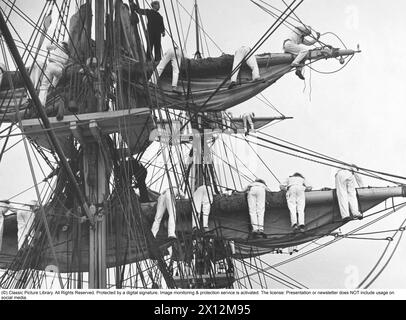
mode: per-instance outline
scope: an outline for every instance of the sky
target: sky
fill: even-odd
[[[322,33],[334,32],[351,48],[361,47],[362,53],[357,55],[346,68],[336,74],[324,75],[313,72],[305,71],[306,85],[292,74],[287,75],[263,93],[283,114],[295,118],[269,128],[264,132],[360,166],[405,176],[406,141],[404,127],[406,96],[404,73],[406,69],[406,60],[403,56],[406,44],[399,40],[404,38],[406,2],[399,0],[387,1],[347,0],[306,0],[296,12],[302,21]],[[387,242],[375,241],[344,240],[336,244],[281,268],[285,272],[312,288],[340,288],[351,287],[353,278],[365,276],[377,260]],[[200,0],[199,5],[204,28],[225,53],[232,53],[242,45],[252,46],[275,20],[248,0]],[[282,179],[297,171],[305,175],[315,189],[334,186],[334,171],[329,168],[261,149],[261,155],[277,176]],[[23,149],[19,146],[6,154],[0,165],[0,181],[7,181],[0,185],[0,198],[8,198],[31,186],[30,175]],[[404,240],[389,266],[372,288],[406,289],[406,277],[403,269],[406,258],[406,244]],[[230,110],[237,115],[247,110],[254,111],[257,116],[276,115],[255,98]],[[290,31],[282,27],[257,52],[282,52],[282,43]],[[383,230],[397,228],[406,215],[405,210],[367,230]],[[17,5],[36,18],[44,1],[17,1]],[[275,191],[279,184],[264,167],[258,166],[257,171]],[[331,71],[340,68],[339,62],[318,63],[315,68],[321,71]],[[182,24],[185,34],[190,21],[180,7]],[[321,39],[335,46],[341,45],[334,36],[326,35]],[[386,182],[366,179],[367,184],[373,186],[387,186]],[[189,53],[194,53],[194,39],[190,35],[187,49]],[[265,0],[280,9],[284,7],[282,0]],[[209,41],[210,56],[217,56],[221,54]],[[193,7],[193,0],[181,0],[182,5],[189,10]],[[287,257],[270,256],[267,261],[271,263],[282,261]],[[32,191],[16,198],[24,202],[34,195]],[[28,36],[29,28],[21,22],[22,33]],[[163,48],[170,47],[169,36],[163,40]],[[359,226],[359,222],[352,222],[347,230]]]

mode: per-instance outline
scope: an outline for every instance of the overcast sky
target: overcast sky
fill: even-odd
[[[400,0],[387,1],[379,0],[370,1],[364,0],[306,0],[297,11],[298,16],[306,23],[322,33],[333,32],[340,36],[347,46],[355,49],[359,43],[363,54],[358,54],[345,69],[335,74],[323,75],[313,72],[309,83],[309,69],[305,74],[307,79],[306,85],[291,73],[263,93],[282,113],[295,119],[268,128],[266,132],[289,141],[361,166],[405,176],[406,143],[404,125],[406,95],[404,74],[406,69],[404,38],[406,3]],[[286,266],[281,269],[311,288],[341,288],[348,285],[348,275],[358,272],[360,277],[365,276],[378,258],[387,242],[375,241],[344,240],[337,244]],[[275,20],[248,0],[200,0],[200,12],[206,32],[211,36],[224,52],[232,53],[242,45],[252,46]],[[329,168],[280,155],[267,150],[261,150],[261,154],[278,178],[283,179],[294,172],[302,172],[315,188],[334,187],[333,171]],[[0,166],[0,198],[8,198],[32,185],[26,159],[22,148],[16,148],[6,154]],[[375,284],[375,288],[406,288],[404,265],[406,258],[406,242],[402,243],[391,264]],[[289,29],[281,28],[258,52],[282,52],[282,40],[289,34]],[[267,107],[254,99],[233,109],[235,115],[251,109],[260,116],[276,115]],[[17,5],[32,17],[37,17],[44,1],[17,1]],[[370,230],[383,230],[397,228],[406,215],[404,210]],[[258,167],[258,173],[266,179],[275,191],[279,183],[262,167]],[[340,68],[338,61],[315,65],[318,70],[330,71]],[[335,37],[328,35],[322,40],[336,46],[341,45]],[[190,23],[180,8],[184,33]],[[25,202],[34,195],[31,191],[15,199]],[[194,40],[190,35],[187,52],[194,53]],[[283,9],[283,2],[279,0],[266,0],[273,5]],[[217,56],[221,53],[209,42],[211,56]],[[192,9],[193,0],[180,0],[187,9]],[[379,186],[388,185],[379,181],[367,180],[368,185]],[[286,258],[271,256],[266,261],[273,263]],[[28,36],[29,29],[22,23],[17,26]],[[168,36],[163,42],[164,49],[170,46]],[[358,227],[359,222],[352,222],[349,228]]]

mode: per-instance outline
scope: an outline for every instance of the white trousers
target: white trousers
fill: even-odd
[[[296,185],[294,185],[289,187],[286,196],[288,207],[290,212],[291,222],[292,228],[295,224],[300,226],[305,225],[305,212],[304,214],[305,206],[305,187]]]
[[[182,59],[181,52],[178,50],[174,51],[173,49],[169,49],[164,55],[164,56],[158,65],[156,71],[154,71],[151,79],[152,83],[157,84],[157,80],[162,74],[166,67],[169,62],[171,62],[172,68],[172,86],[175,87],[177,86],[179,77],[179,68],[181,64]]]
[[[335,178],[337,195],[340,211],[341,215],[343,219],[350,217],[350,210],[353,215],[360,215],[358,204],[358,202],[355,185],[356,182],[354,176],[348,171],[341,170],[337,173]]]
[[[174,202],[170,189],[158,197],[157,209],[154,222],[151,230],[155,238],[160,228],[160,224],[164,215],[165,211],[168,211],[168,237],[176,237],[175,231],[176,227],[176,213],[175,200]]]
[[[0,213],[0,252],[2,248],[2,245],[3,233],[4,225],[4,217],[2,213]]]
[[[31,240],[32,236],[29,234],[35,215],[32,211],[25,211],[21,210],[17,212],[17,216],[18,238],[18,249],[20,250],[26,239],[27,237],[27,240],[28,244]]]
[[[45,106],[48,91],[51,83],[53,87],[56,87],[59,81],[62,76],[63,71],[63,67],[59,64],[58,63],[50,62],[47,66],[45,72],[41,85],[40,89],[39,98],[43,106]]]
[[[304,45],[305,44],[297,44],[292,41],[287,41],[284,46],[284,50],[286,53],[290,53],[297,56],[296,57],[292,64],[299,64],[303,62],[309,52],[312,48],[312,47]]]
[[[237,67],[243,60],[251,50],[249,47],[248,47],[242,46],[244,47],[239,48],[235,53],[233,65],[233,70],[232,68],[233,72]],[[249,67],[251,68],[252,72],[252,79],[255,80],[259,78],[260,78],[259,70],[257,62],[255,55],[252,55],[246,62]],[[240,67],[231,77],[231,82],[237,82],[237,79],[241,66]]]
[[[201,224],[200,223],[201,216],[203,213],[203,227],[208,229],[208,224],[211,207],[211,203],[213,202],[213,198],[210,191],[207,191],[209,187],[205,186],[201,186],[195,191],[193,195],[194,209],[196,209],[196,213],[193,209],[194,216],[192,218],[192,227],[194,228]]]
[[[252,116],[248,114],[244,114],[242,117],[243,121],[244,131],[246,132],[248,131],[247,127],[247,123],[249,123],[250,127],[251,132],[252,131],[255,131],[254,122],[253,124]]]
[[[266,192],[265,187],[255,186],[250,188],[247,198],[249,209],[250,218],[253,232],[258,231],[264,231],[264,220],[265,208]]]

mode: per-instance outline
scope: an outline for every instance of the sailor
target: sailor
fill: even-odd
[[[245,190],[247,193],[247,200],[249,209],[249,213],[252,227],[252,234],[254,238],[261,236],[264,238],[266,238],[264,231],[264,220],[266,197],[266,191],[270,192],[270,190],[267,186],[264,180],[260,179],[256,179],[253,183],[249,184]]]
[[[140,195],[140,201],[141,203],[145,203],[150,202],[149,197],[148,189],[146,183],[147,174],[147,170],[140,162],[133,158],[129,160],[129,168],[130,180],[134,179],[135,181],[134,186],[139,189]]]
[[[155,61],[161,61],[161,36],[164,37],[165,35],[165,30],[163,18],[158,12],[160,9],[160,1],[151,1],[151,9],[140,9],[137,4],[130,4],[131,8],[135,10],[138,14],[142,15],[146,15],[147,19],[148,38],[147,59],[152,61],[151,53],[154,48]]]
[[[257,62],[255,55],[252,54],[251,49],[250,47],[242,46],[235,52],[233,66],[232,70],[234,73],[231,77],[230,83],[228,87],[228,89],[232,89],[236,86],[237,80],[238,75],[241,68],[241,62],[245,59],[247,65],[251,68],[252,72],[252,80],[255,81],[259,80],[260,78],[259,68]],[[247,56],[251,54],[250,58]]]
[[[183,59],[189,59],[188,55],[187,55],[186,51],[181,50],[175,43],[174,46],[166,51],[163,58],[158,65],[156,71],[154,71],[151,78],[151,82],[156,85],[157,84],[157,80],[162,74],[166,67],[169,62],[171,62],[172,68],[172,92],[176,93],[181,95],[183,93],[177,89],[178,82],[179,76],[179,70],[181,66]]]
[[[15,212],[15,211],[10,205],[10,201],[8,200],[0,200],[0,252],[2,247],[2,243],[4,224],[4,215],[9,211]]]
[[[46,47],[49,52],[49,60],[45,70],[45,72],[40,88],[39,98],[43,106],[45,106],[49,87],[51,84],[55,88],[59,82],[61,78],[66,65],[69,59],[69,53],[68,44],[66,41],[62,41],[59,45],[50,45]]]
[[[289,247],[288,250],[289,255],[292,255],[299,252],[300,251],[296,248],[299,248],[296,246],[292,246],[294,247]]]
[[[34,221],[35,212],[38,208],[38,203],[36,200],[32,200],[24,208],[17,211],[17,216],[18,238],[18,249],[19,251],[27,240],[28,245],[33,237],[29,233],[32,225]]]
[[[303,67],[303,61],[306,57],[312,48],[310,46],[315,44],[320,38],[320,33],[316,31],[316,38],[312,34],[312,30],[310,26],[302,25],[295,27],[290,37],[284,41],[283,47],[285,53],[290,53],[296,56],[295,60],[292,62],[291,66],[296,68],[296,74],[299,78],[303,80],[305,79],[302,73]]]
[[[343,221],[347,222],[347,221],[351,220],[350,211],[351,211],[353,218],[361,220],[363,216],[359,211],[358,201],[357,196],[355,185],[357,183],[361,189],[364,185],[361,176],[355,172],[360,170],[356,166],[352,165],[349,169],[339,169],[335,176],[335,180],[337,195],[340,211]]]
[[[202,214],[203,216],[203,227],[205,232],[209,231],[209,226],[208,224],[211,207],[211,205],[213,202],[213,193],[211,187],[208,185],[203,185],[196,189],[193,195],[193,200],[194,204],[193,209],[192,226],[192,230],[195,231],[200,224]]]
[[[172,187],[174,188],[169,188],[164,191],[158,198],[157,209],[154,222],[151,231],[155,238],[159,230],[161,221],[166,210],[168,211],[168,239],[176,239],[175,228],[176,230],[176,198],[184,198],[185,196],[181,190],[176,187]]]
[[[299,173],[295,173],[287,179],[284,184],[280,185],[281,190],[287,191],[286,196],[288,207],[290,212],[291,222],[292,227],[295,231],[299,230],[304,233],[305,223],[305,191],[309,191],[313,188],[307,185],[304,177]]]
[[[250,133],[256,133],[255,126],[254,128],[253,118],[255,118],[255,114],[251,112],[252,113],[244,113],[241,117],[243,121],[244,131],[246,136]],[[249,131],[247,125],[248,123],[250,127]]]

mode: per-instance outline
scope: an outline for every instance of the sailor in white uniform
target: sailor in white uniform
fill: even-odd
[[[156,85],[159,77],[161,76],[165,69],[168,63],[171,62],[172,68],[172,92],[179,94],[183,93],[177,89],[179,75],[179,71],[182,64],[183,59],[190,59],[186,51],[181,49],[175,45],[175,48],[172,47],[165,52],[163,58],[159,63],[156,69],[153,73],[150,81]]]
[[[30,230],[35,218],[35,210],[38,209],[38,202],[35,200],[31,200],[25,208],[17,211],[17,216],[18,238],[18,249],[19,251],[27,240],[27,244],[31,243],[32,237],[32,231],[30,234]]]
[[[360,175],[355,172],[359,170],[356,166],[353,166],[349,169],[339,169],[335,176],[335,181],[338,201],[341,215],[343,220],[347,221],[351,220],[350,211],[354,219],[362,219],[363,217],[359,210],[357,195],[356,190],[356,183],[362,188],[364,184]]]
[[[305,178],[299,173],[295,173],[286,180],[285,183],[280,186],[281,190],[287,191],[286,196],[288,207],[290,212],[291,222],[292,227],[295,231],[299,229],[302,232],[304,232],[305,224],[305,191],[309,191],[313,188],[307,185]]]
[[[47,48],[50,53],[48,63],[46,67],[42,82],[40,88],[39,98],[43,106],[45,106],[48,91],[50,84],[55,88],[59,82],[62,76],[64,70],[69,59],[69,53],[68,44],[66,41],[62,41],[60,45],[49,45]]]
[[[208,185],[203,185],[196,189],[193,195],[194,209],[193,207],[192,229],[196,230],[200,223],[201,217],[203,214],[203,227],[205,231],[208,231],[209,224],[208,226],[210,212],[211,208],[211,204],[213,203],[213,193],[211,187]]]
[[[267,186],[264,180],[260,179],[256,179],[253,183],[249,184],[245,190],[247,193],[247,200],[249,209],[249,213],[252,227],[252,232],[254,236],[261,235],[265,238],[264,227],[264,219],[266,199],[266,191],[270,192],[270,190]]]
[[[247,59],[247,55],[251,52],[251,48],[246,46],[242,46],[235,52],[233,66],[232,71],[234,71],[240,64],[240,67],[234,73],[231,77],[230,82],[228,89],[231,89],[235,87],[237,82],[238,75],[240,71],[241,67],[241,63],[246,57],[246,61],[247,65],[251,68],[252,72],[252,81],[256,81],[260,79],[260,74],[259,69],[255,55],[253,54]]]
[[[312,38],[312,30],[310,26],[302,25],[295,27],[290,37],[284,41],[284,45],[283,45],[285,53],[290,53],[296,56],[295,60],[292,62],[291,66],[296,68],[296,74],[299,78],[303,80],[305,79],[302,73],[303,65],[302,66],[303,61],[306,57],[312,48],[311,46],[317,42],[320,37],[320,33],[316,32],[316,37]]]
[[[160,228],[160,224],[166,210],[168,213],[168,238],[172,239],[176,239],[176,235],[175,231],[176,227],[176,198],[184,198],[185,196],[181,190],[176,187],[166,189],[159,197],[157,204],[157,209],[154,222],[152,226],[151,232],[155,238]]]
[[[243,121],[243,123],[245,135],[248,135],[248,133],[256,133],[255,127],[254,126],[253,119],[255,118],[255,114],[252,112],[248,113],[244,113],[241,117]],[[250,127],[250,129],[248,129],[248,128],[248,123]]]

